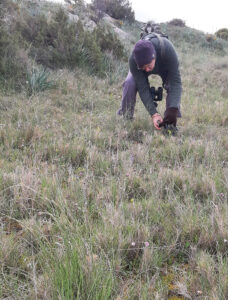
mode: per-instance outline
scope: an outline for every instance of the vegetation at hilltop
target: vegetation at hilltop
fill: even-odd
[[[215,33],[217,37],[218,37],[227,41],[228,39],[228,29],[227,28],[223,28],[221,29],[220,29]]]
[[[85,30],[80,19],[76,22],[70,22],[66,10],[60,7],[55,11],[50,21],[45,14],[32,13],[22,9],[11,1],[1,3],[2,11],[0,29],[1,33],[0,48],[1,59],[0,60],[1,67],[0,76],[0,85],[3,89],[10,87],[19,90],[26,88],[27,75],[31,74],[31,70],[34,64],[42,65],[45,68],[53,69],[66,68],[72,69],[76,67],[79,68],[87,69],[90,74],[95,74],[101,77],[108,73],[110,69],[115,70],[115,64],[111,63],[116,59],[126,61],[127,56],[123,45],[116,34],[107,25],[105,28],[98,25],[91,31]],[[7,13],[12,15],[12,21],[8,22],[4,20],[4,14],[7,15]],[[110,61],[110,55],[114,58]]]
[[[114,18],[130,22],[131,23],[133,23],[135,20],[135,14],[129,1],[127,0],[93,0],[92,3],[93,7],[109,15]]]
[[[183,86],[182,111],[183,117],[178,122],[179,132],[176,137],[164,135],[160,132],[154,131],[151,120],[139,98],[136,106],[135,119],[131,122],[115,116],[121,100],[121,85],[128,71],[128,63],[117,54],[123,47],[116,35],[111,36],[98,27],[89,33],[79,24],[66,23],[64,11],[53,12],[53,19],[46,19],[45,15],[24,15],[24,10],[9,1],[1,1],[7,13],[2,14],[0,20],[0,72],[1,83],[0,106],[0,245],[0,299],[129,299],[207,299],[226,300],[228,296],[228,138],[227,134],[228,126],[228,77],[227,60],[228,42],[221,39],[207,41],[205,35],[197,30],[168,24],[161,24],[162,30],[168,34],[178,53]],[[80,55],[85,60],[74,65],[70,54],[88,37],[99,50],[102,74],[91,71],[91,61]],[[139,38],[139,22],[124,23],[122,29],[127,33],[132,44]],[[153,76],[150,81],[158,87],[161,83],[159,78]],[[62,49],[64,62],[59,63],[58,49]],[[76,42],[71,43],[69,33],[77,34]],[[166,107],[163,100],[157,109],[162,113]],[[10,14],[16,18],[17,23],[6,17]],[[45,84],[52,89],[39,89]],[[112,49],[108,43],[109,38],[113,44]]]

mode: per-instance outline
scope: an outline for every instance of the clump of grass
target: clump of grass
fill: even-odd
[[[20,129],[15,132],[15,136],[14,139],[11,140],[11,146],[15,149],[19,149],[21,150],[32,145],[32,143],[39,139],[39,131],[37,127],[34,127],[30,125],[27,125],[27,127],[23,128]],[[5,143],[6,145],[6,142]]]
[[[71,166],[74,168],[78,168],[83,166],[87,158],[88,153],[86,148],[84,144],[71,143],[73,144],[62,145],[64,144],[56,145],[49,145],[44,151],[41,156],[41,160],[44,161],[52,162],[57,161],[60,163],[66,164]]]
[[[111,295],[113,295],[113,290],[115,286],[115,282],[113,278],[112,271],[106,267],[99,256],[93,254],[85,256],[82,256],[79,249],[83,249],[76,244],[66,247],[66,250],[62,257],[57,261],[53,256],[50,261],[51,261],[50,270],[55,271],[50,273],[53,280],[53,297],[60,297],[66,299],[110,299]]]
[[[123,247],[124,250],[121,251],[122,259],[122,267],[125,272],[131,271],[132,272],[133,272],[139,269],[143,253],[143,244],[133,242],[129,244],[124,244]]]
[[[134,177],[130,178],[127,178],[126,183],[125,191],[126,197],[128,200],[137,199],[141,199],[145,197],[147,193],[147,192],[142,181],[143,180],[138,177]]]
[[[50,74],[46,69],[42,68],[38,69],[39,68],[32,68],[32,69],[31,73],[27,74],[27,94],[29,97],[37,93],[42,92],[49,89],[54,87],[54,82],[49,80],[48,79],[50,75]]]

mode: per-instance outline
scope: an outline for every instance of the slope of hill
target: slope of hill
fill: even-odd
[[[127,62],[113,57],[111,53],[107,53],[109,67],[103,77],[98,77],[81,68],[49,70],[48,80],[56,83],[51,88],[43,91],[35,90],[29,95],[25,86],[20,92],[6,91],[0,94],[0,216],[1,223],[0,238],[0,299],[186,299],[211,299],[224,300],[228,298],[228,193],[228,84],[227,43],[219,40],[210,44],[199,31],[162,24],[164,31],[168,33],[178,52],[183,85],[182,106],[182,119],[178,121],[179,132],[176,137],[163,135],[153,129],[151,120],[139,98],[136,107],[135,117],[132,122],[118,118],[116,114],[121,98],[121,85],[128,71]],[[121,30],[128,34],[131,47],[138,37],[140,24],[136,23],[131,25],[123,24]],[[150,82],[157,86],[161,83],[159,78],[152,77]],[[164,100],[159,106],[160,113],[164,112]]]

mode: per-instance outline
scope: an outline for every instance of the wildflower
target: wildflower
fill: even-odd
[[[144,244],[146,248],[147,247],[149,246],[149,242],[146,241]]]
[[[197,295],[202,295],[204,293],[202,291],[198,290],[197,293]]]
[[[132,204],[134,202],[134,198],[133,197],[130,201]]]
[[[225,198],[225,194],[223,193],[218,193],[217,195],[220,199],[224,199]]]
[[[136,245],[135,242],[132,242],[131,245],[134,246]]]
[[[228,242],[227,239],[224,239],[224,243],[227,243]]]

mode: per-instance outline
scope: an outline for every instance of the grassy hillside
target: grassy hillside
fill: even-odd
[[[127,121],[115,116],[121,100],[121,85],[128,71],[127,63],[109,56],[111,63],[108,71],[100,78],[80,68],[51,70],[48,80],[55,83],[51,89],[43,91],[35,90],[29,94],[26,87],[19,92],[0,93],[0,267],[0,299],[150,299],[209,299],[224,300],[228,298],[228,134],[228,63],[228,43],[220,41],[212,44],[207,43],[202,33],[189,28],[181,28],[162,24],[178,51],[183,85],[182,106],[183,118],[178,122],[179,134],[175,137],[166,135],[153,129],[152,122],[142,103],[138,97],[134,121]],[[138,25],[132,23],[131,27],[124,25],[123,29],[131,33],[130,41],[138,38]],[[152,76],[151,83],[159,85],[160,79]],[[157,110],[164,112],[164,100]]]

